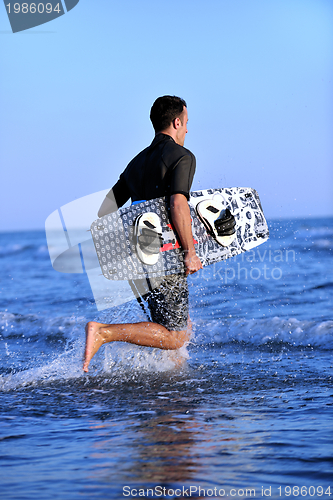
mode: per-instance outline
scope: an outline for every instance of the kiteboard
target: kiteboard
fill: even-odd
[[[104,216],[94,221],[90,228],[96,251],[103,275],[110,280],[132,280],[159,277],[184,272],[184,255],[171,221],[167,197],[137,203]],[[197,191],[191,192],[189,202],[192,224],[193,241],[196,252],[204,267],[248,251],[268,240],[269,232],[258,194],[253,188],[223,188]]]

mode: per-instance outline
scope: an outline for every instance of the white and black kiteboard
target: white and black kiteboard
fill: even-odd
[[[149,277],[157,277],[184,272],[183,254],[170,220],[170,215],[165,198],[158,198],[133,205],[119,210],[94,221],[90,227],[99,262],[104,276],[110,280],[131,280]],[[268,228],[257,192],[250,188],[226,188],[224,189],[211,189],[191,192],[189,202],[191,214],[194,245],[198,256],[204,266],[224,260],[249,250],[265,242],[269,235]],[[214,226],[226,214],[227,208],[234,219],[232,230],[219,237]]]

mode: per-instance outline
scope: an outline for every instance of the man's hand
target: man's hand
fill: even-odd
[[[194,251],[194,253],[190,251],[184,252],[185,255],[184,260],[184,262],[186,271],[186,275],[192,274],[203,268],[202,264],[199,258]]]

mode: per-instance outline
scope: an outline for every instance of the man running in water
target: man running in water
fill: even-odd
[[[190,151],[183,147],[187,130],[188,115],[186,102],[177,96],[164,96],[158,98],[152,106],[150,116],[155,132],[155,137],[151,145],[136,156],[129,164],[104,200],[98,213],[99,218],[118,209],[131,197],[132,202],[166,196],[169,202],[171,218],[184,254],[185,274],[176,274],[160,278],[154,288],[143,295],[150,309],[152,321],[122,324],[104,324],[91,321],[86,324],[86,343],[83,370],[87,372],[90,361],[102,344],[114,341],[119,341],[168,350],[179,349],[189,340],[191,333],[188,323],[188,296],[187,275],[192,274],[202,268],[202,264],[195,252],[192,233],[190,211],[188,203],[189,194],[195,170],[195,157]]]

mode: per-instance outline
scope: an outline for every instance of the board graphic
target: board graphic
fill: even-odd
[[[171,223],[165,197],[146,201],[119,210],[94,221],[90,228],[99,261],[104,277],[110,280],[132,280],[150,277],[157,277],[184,272],[183,254]],[[268,228],[257,192],[251,188],[225,188],[223,189],[211,189],[191,192],[189,202],[192,221],[192,230],[196,252],[204,266],[227,259],[251,249],[267,241],[269,234]],[[236,221],[236,231],[234,240],[227,246],[220,245],[207,231],[205,226],[198,216],[196,207],[203,200],[215,200],[230,210]],[[144,264],[138,255],[136,240],[134,232],[135,222],[140,215],[147,213],[156,213],[160,221],[162,232],[161,244],[157,261],[153,265]]]

